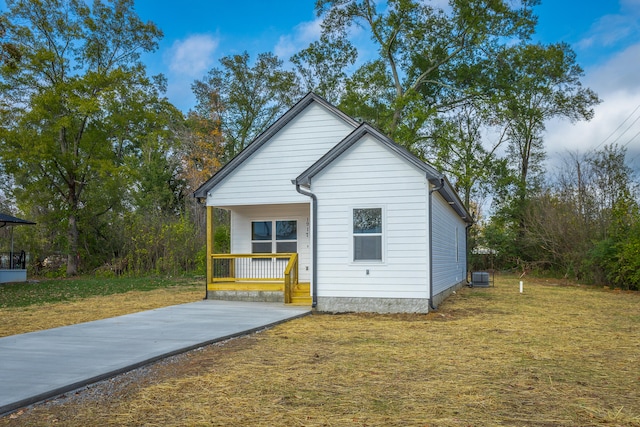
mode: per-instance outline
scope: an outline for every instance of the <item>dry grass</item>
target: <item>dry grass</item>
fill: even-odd
[[[46,404],[0,419],[0,426],[25,425],[58,425],[205,426],[530,426],[640,426],[640,294],[600,290],[527,281],[524,294],[519,294],[517,279],[502,278],[490,289],[465,289],[448,299],[437,312],[426,315],[315,315],[289,322],[267,331],[198,350],[142,370],[135,381],[116,380],[98,385],[72,398]]]
[[[97,320],[131,313],[200,300],[204,297],[204,286],[195,284],[191,286],[184,285],[158,289],[150,291],[134,291],[118,294],[86,298],[68,302],[51,303],[24,307],[0,308],[0,337]]]

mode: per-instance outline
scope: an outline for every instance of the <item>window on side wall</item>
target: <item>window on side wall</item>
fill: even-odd
[[[455,232],[455,249],[456,263],[458,263],[460,261],[459,256],[460,255],[459,248],[459,229],[456,225]]]
[[[278,220],[274,221],[252,221],[252,253],[293,253],[297,252],[297,221],[293,220]]]
[[[353,261],[382,261],[382,208],[355,208],[353,211]]]

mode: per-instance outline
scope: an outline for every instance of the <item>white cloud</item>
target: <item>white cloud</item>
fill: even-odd
[[[213,64],[213,55],[219,44],[219,40],[210,35],[204,34],[196,34],[185,39],[175,41],[165,56],[170,72],[180,75],[196,78],[202,77]]]
[[[600,149],[606,144],[614,143],[627,148],[627,159],[632,160],[634,168],[640,169],[640,103],[640,81],[637,77],[640,71],[640,42],[618,53],[603,64],[585,71],[584,85],[597,92],[603,102],[594,108],[595,116],[591,121],[573,124],[567,121],[554,120],[548,123],[545,139],[550,165],[555,165],[557,158],[568,151],[585,153],[593,149]]]
[[[584,153],[593,149],[600,149],[606,144],[615,143],[627,149],[627,161],[636,172],[640,174],[640,104],[640,42],[640,0],[619,0],[619,13],[602,16],[579,43],[574,46],[579,50],[584,49],[585,54],[596,52],[609,56],[605,62],[586,70],[584,84],[596,91],[603,102],[595,108],[595,117],[589,122],[580,122],[575,125],[567,122],[555,121],[548,123],[546,137],[550,164],[554,164],[559,154],[570,150]]]
[[[638,12],[639,10],[640,12],[640,0],[621,0],[620,5],[621,3],[621,9],[624,11],[629,11],[629,10]]]
[[[603,16],[593,24],[588,34],[580,41],[575,46],[580,49],[586,49],[599,46],[608,47],[613,46],[619,43],[627,43],[631,40],[637,40],[640,33],[640,0],[620,0],[620,9],[618,13]]]
[[[586,84],[596,87],[598,91],[602,92],[601,98],[606,100],[605,95],[619,91],[630,92],[636,94],[640,92],[640,80],[637,78],[640,71],[640,42],[628,47],[609,58],[608,61],[587,71],[585,80]]]
[[[638,32],[637,22],[637,18],[630,15],[608,15],[602,17],[591,29],[589,36],[579,42],[577,46],[582,49],[586,49],[593,46],[611,46],[628,39]]]
[[[191,90],[191,86],[196,79],[201,79],[214,66],[214,55],[219,45],[219,39],[209,34],[196,34],[181,40],[176,40],[163,56],[164,61],[168,69],[168,80],[167,95],[177,107],[183,111],[191,109],[195,104],[195,97]]]
[[[297,25],[294,29],[293,34],[284,35],[280,36],[278,42],[274,48],[274,52],[280,59],[287,60],[294,54],[307,47],[312,42],[319,39],[321,34],[321,19],[317,19],[313,21],[303,22]]]

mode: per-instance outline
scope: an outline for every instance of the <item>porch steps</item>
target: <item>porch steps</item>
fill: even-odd
[[[291,298],[292,300],[291,305],[304,306],[310,306],[312,303],[312,298],[310,294],[310,283],[299,283],[293,287],[292,292]]]

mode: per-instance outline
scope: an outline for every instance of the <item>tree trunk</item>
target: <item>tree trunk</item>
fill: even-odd
[[[66,276],[73,276],[77,275],[78,271],[78,236],[77,219],[75,213],[69,214],[68,223],[68,246],[67,263]]]

